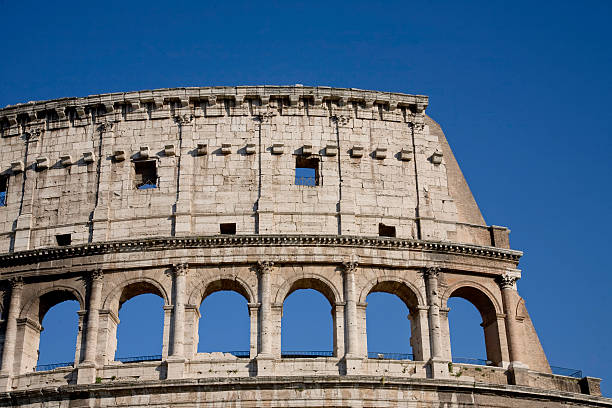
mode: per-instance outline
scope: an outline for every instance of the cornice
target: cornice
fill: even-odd
[[[219,101],[229,99],[241,104],[244,100],[253,99],[261,101],[261,105],[267,105],[270,99],[285,99],[292,105],[297,104],[300,98],[312,99],[316,104],[326,100],[343,101],[341,102],[357,101],[367,105],[381,104],[394,108],[404,106],[414,108],[417,113],[422,113],[428,105],[428,97],[424,95],[416,95],[349,88],[316,87],[300,86],[267,86],[202,87],[161,88],[161,89],[91,95],[84,97],[71,97],[40,101],[33,101],[6,106],[0,110],[0,119],[8,120],[9,124],[16,123],[16,115],[26,115],[33,120],[40,117],[41,113],[48,111],[55,111],[60,119],[65,118],[67,110],[74,110],[79,118],[86,108],[103,106],[107,113],[113,111],[116,104],[142,105],[146,103],[152,103],[157,105],[174,101],[180,102],[180,106],[185,106],[195,101],[207,101],[214,105]]]
[[[285,247],[289,246],[304,247],[361,247],[388,250],[411,250],[447,254],[457,254],[490,259],[507,261],[517,264],[523,253],[521,251],[482,246],[445,242],[440,242],[393,238],[331,235],[244,235],[224,236],[217,235],[213,236],[175,237],[163,237],[105,242],[61,247],[43,248],[32,250],[0,254],[0,268],[33,264],[61,259],[117,253],[123,253],[147,251],[160,251],[176,249],[205,248],[250,247]]]

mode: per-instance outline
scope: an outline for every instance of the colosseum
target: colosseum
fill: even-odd
[[[160,89],[23,103],[0,109],[0,259],[1,323],[0,407],[565,407],[612,407],[612,400],[601,396],[599,379],[551,369],[516,284],[521,275],[518,265],[522,252],[510,248],[508,228],[486,224],[439,125],[426,114],[427,96],[297,85]],[[292,356],[281,353],[281,318],[285,298],[298,289],[315,289],[330,302],[333,320],[333,349],[328,355]],[[247,300],[250,319],[250,350],[242,354],[198,352],[199,305],[216,291],[235,291]],[[116,360],[118,313],[124,302],[140,294],[154,294],[164,299],[163,355],[147,361]],[[397,295],[409,309],[412,356],[402,357],[368,354],[365,298],[374,291]],[[69,299],[80,303],[74,362],[58,367],[42,367],[37,364],[42,319],[50,308]],[[471,302],[481,314],[487,362],[459,362],[451,353],[447,301],[455,296]]]

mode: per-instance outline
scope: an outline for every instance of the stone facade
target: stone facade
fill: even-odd
[[[508,228],[486,225],[439,125],[425,114],[428,97],[348,89],[292,87],[185,88],[102,95],[23,104],[0,109],[0,168],[7,201],[0,209],[0,278],[2,282],[2,360],[0,368],[0,405],[41,406],[93,406],[509,406],[542,406],[612,406],[609,400],[599,397],[599,379],[553,375],[517,287],[520,252],[509,248]],[[306,288],[318,290],[329,300],[333,318],[334,349],[331,357],[287,358],[280,355],[281,318],[284,299],[294,291]],[[220,290],[234,290],[248,301],[251,333],[249,355],[241,358],[222,353],[197,353],[199,306],[206,296]],[[118,312],[124,301],[142,293],[153,293],[164,299],[164,341],[161,361],[123,364],[115,361]],[[414,360],[368,359],[366,328],[366,296],[374,291],[397,294],[408,307]],[[74,367],[35,372],[42,319],[50,307],[69,298],[81,304]],[[459,296],[473,303],[481,313],[489,367],[452,363],[447,300]],[[296,177],[296,166],[312,170],[306,184]]]

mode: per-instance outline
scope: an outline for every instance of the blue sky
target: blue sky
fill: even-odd
[[[0,0],[3,16],[0,73],[0,106],[28,101],[117,91],[186,86],[280,84],[328,85],[430,95],[429,114],[442,125],[488,224],[510,226],[512,247],[526,251],[520,265],[524,275],[519,286],[550,362],[556,365],[580,368],[588,375],[604,378],[604,392],[612,395],[612,322],[608,297],[612,280],[608,259],[611,228],[611,187],[610,105],[612,82],[611,28],[612,4],[606,1],[474,2],[349,2],[342,4],[310,1],[289,6],[283,2],[117,2],[12,2]],[[480,336],[454,339],[462,355],[483,353]],[[315,295],[295,293],[297,303],[318,300],[322,314],[329,318],[329,307]],[[478,320],[469,306],[458,303],[451,312],[465,315],[466,323]],[[404,344],[389,343],[384,351],[400,351]],[[313,348],[320,347],[316,339],[310,340]]]

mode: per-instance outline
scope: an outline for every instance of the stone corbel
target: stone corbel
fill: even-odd
[[[148,146],[141,146],[139,152],[139,158],[144,160],[149,158],[150,154],[150,150]]]
[[[41,171],[45,170],[49,168],[49,161],[48,157],[43,157],[45,156],[36,158],[36,169],[37,171]]]
[[[17,115],[10,115],[6,116],[7,121],[9,125],[9,126],[13,126],[17,124]]]
[[[245,152],[247,155],[251,155],[256,153],[256,145],[253,143],[248,143],[245,148]]]
[[[68,167],[72,165],[73,163],[71,155],[67,154],[69,155],[64,155],[60,156],[60,161],[62,166],[64,167]]]
[[[402,161],[408,161],[412,160],[413,156],[413,152],[411,148],[403,148],[399,153],[399,159]]]
[[[105,102],[101,105],[103,105],[106,113],[110,113],[114,112],[114,104],[111,102]]]
[[[275,143],[272,145],[271,152],[272,154],[279,155],[283,154],[284,150],[284,143]]]
[[[438,165],[442,163],[442,160],[443,154],[440,150],[436,150],[432,155],[430,158],[431,162],[435,165]]]
[[[328,156],[336,156],[338,153],[338,147],[337,145],[329,144],[325,146],[325,155]]]
[[[65,108],[63,109],[59,107],[55,107],[54,110],[59,120],[66,120],[66,117]]]
[[[303,145],[302,149],[301,150],[301,154],[305,156],[311,155],[312,153],[312,145],[308,144],[309,145]]]
[[[376,159],[381,160],[385,159],[387,156],[387,148],[381,147],[379,147],[375,149],[374,156]]]
[[[87,152],[83,152],[83,161],[88,164],[93,163],[95,160],[95,154],[91,151],[85,151]]]
[[[199,156],[206,155],[207,153],[207,144],[198,143],[196,149],[196,155]]]
[[[20,160],[21,161],[17,161],[11,162],[11,170],[13,174],[16,174],[24,171],[24,162]]]
[[[125,154],[125,150],[121,149],[116,149],[118,150],[114,150],[113,154],[114,158],[117,162],[121,162],[125,160],[126,156]]]
[[[166,144],[164,148],[164,152],[165,156],[170,157],[175,155],[175,148],[174,144]]]
[[[231,143],[222,143],[221,149],[221,153],[224,155],[228,155],[231,154]]]
[[[299,102],[299,95],[289,95],[289,103],[291,107],[297,107]]]
[[[352,158],[361,158],[363,155],[364,150],[363,146],[359,145],[354,145],[351,150],[351,154],[350,154]]]

